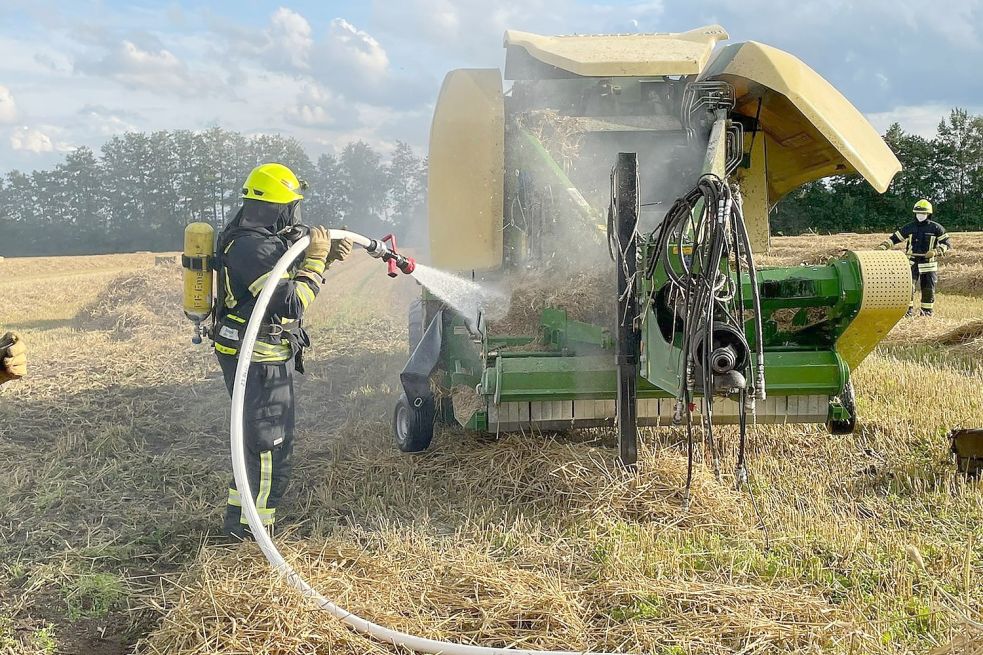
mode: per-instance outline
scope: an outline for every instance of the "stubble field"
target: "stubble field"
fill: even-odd
[[[391,446],[389,419],[406,353],[405,314],[416,287],[409,279],[389,280],[377,262],[356,256],[333,271],[308,320],[314,344],[299,386],[297,466],[281,517],[289,524],[277,541],[294,564],[326,595],[368,619],[420,635],[486,645],[644,653],[979,653],[983,639],[983,487],[955,475],[945,435],[954,426],[983,426],[983,234],[953,234],[955,251],[943,264],[936,318],[905,320],[854,375],[861,418],[856,435],[833,438],[820,426],[771,426],[752,429],[752,484],[766,529],[762,529],[747,494],[733,490],[734,431],[723,429],[725,460],[718,480],[707,463],[698,464],[692,506],[684,512],[679,492],[685,476],[685,436],[676,429],[648,430],[636,473],[621,471],[609,443],[576,436],[514,435],[492,440],[442,428],[427,454],[406,456]],[[31,346],[30,377],[0,392],[0,653],[147,653],[174,655],[233,653],[391,653],[305,603],[273,575],[253,544],[229,546],[216,541],[228,479],[227,396],[212,354],[190,344],[190,325],[180,313],[180,269],[154,265],[154,255],[80,257],[0,261],[0,327],[21,331]],[[843,248],[873,247],[880,235],[777,238],[763,264],[815,263]]]

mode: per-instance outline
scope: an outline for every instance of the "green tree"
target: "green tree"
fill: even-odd
[[[965,109],[952,109],[948,120],[944,119],[939,123],[937,136],[934,142],[936,164],[939,168],[941,183],[938,195],[935,201],[937,206],[936,215],[950,227],[966,228],[979,224],[983,201],[979,193],[983,188],[983,116],[971,117]]]
[[[386,215],[388,221],[401,228],[400,232],[405,235],[405,229],[416,223],[422,213],[426,188],[425,164],[406,143],[398,140],[389,164],[386,169],[388,192],[388,205]]]
[[[317,161],[314,173],[310,181],[311,187],[305,195],[305,210],[307,219],[313,223],[329,226],[339,226],[344,224],[344,217],[350,214],[351,205],[347,193],[348,185],[340,164],[336,157],[330,154],[322,154]]]
[[[352,229],[363,230],[371,234],[377,233],[388,229],[384,217],[387,206],[387,175],[379,154],[366,143],[360,140],[346,145],[339,158],[340,170],[339,183],[343,196],[347,200],[342,218]]]

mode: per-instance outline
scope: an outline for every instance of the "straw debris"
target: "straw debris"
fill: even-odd
[[[461,425],[465,425],[472,417],[476,412],[485,410],[487,407],[487,403],[484,397],[477,392],[475,388],[464,385],[456,385],[451,390],[453,408],[455,417]]]
[[[569,171],[573,163],[579,158],[586,122],[583,118],[562,115],[554,110],[536,110],[520,114],[517,118],[519,125],[537,138],[543,145],[552,157],[565,171]]]
[[[569,319],[607,326],[614,324],[617,311],[617,291],[615,273],[606,266],[586,270],[578,271],[559,277],[538,272],[527,272],[512,281],[512,298],[508,312],[503,318],[489,323],[492,333],[499,334],[534,336],[540,334],[542,309],[556,308],[565,310]]]
[[[170,331],[187,325],[183,315],[182,302],[181,269],[177,267],[157,267],[129,273],[124,273],[113,279],[102,293],[80,310],[76,320],[77,327],[81,329],[110,331],[115,338],[127,339],[142,331]]]

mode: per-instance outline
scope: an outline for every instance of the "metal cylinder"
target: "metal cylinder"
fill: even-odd
[[[710,361],[711,367],[714,372],[719,374],[726,373],[734,369],[737,363],[737,355],[733,347],[729,345],[714,350],[711,354]]]
[[[196,222],[188,225],[185,230],[182,262],[184,279],[183,286],[183,308],[187,317],[197,323],[204,321],[212,311],[212,298],[213,276],[211,265],[214,248],[214,229],[209,223]]]

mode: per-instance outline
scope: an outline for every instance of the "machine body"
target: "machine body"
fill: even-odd
[[[678,34],[547,37],[516,31],[507,32],[505,78],[513,81],[509,94],[503,93],[502,74],[494,69],[452,71],[446,76],[435,111],[430,144],[429,213],[432,264],[506,289],[525,277],[577,270],[576,266],[610,271],[609,311],[597,321],[575,321],[561,302],[543,308],[539,324],[520,333],[479,316],[461,316],[425,291],[410,315],[411,356],[403,375],[404,391],[394,414],[395,441],[404,450],[421,450],[429,444],[435,419],[443,418],[481,432],[555,430],[618,425],[622,460],[631,464],[637,455],[637,426],[679,423],[685,415],[720,423],[826,423],[833,432],[851,431],[855,420],[851,373],[905,312],[910,290],[908,264],[901,252],[848,252],[819,267],[761,268],[753,260],[769,246],[768,215],[780,198],[803,184],[833,174],[859,174],[882,193],[901,165],[865,118],[825,80],[793,56],[753,41],[714,49],[728,34],[717,25]]]

